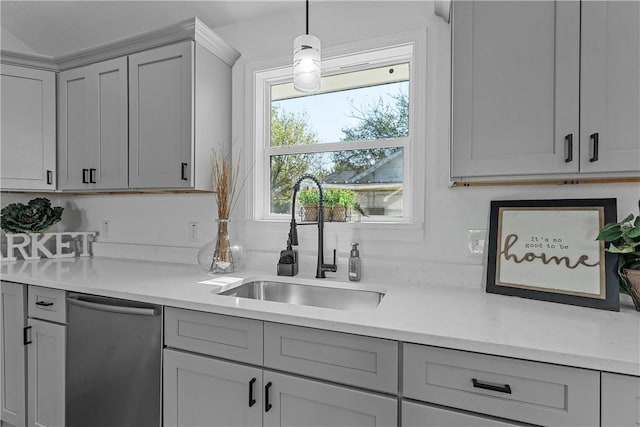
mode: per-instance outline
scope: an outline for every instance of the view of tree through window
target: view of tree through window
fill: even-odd
[[[404,139],[409,138],[409,64],[399,64],[323,78],[323,93],[303,96],[290,91],[287,85],[272,86],[270,132],[270,145],[273,149],[270,159],[271,214],[286,214],[290,212],[292,186],[301,174],[310,173],[319,177],[326,189],[335,188],[355,190],[359,205],[366,215],[394,217],[402,216],[403,167]]]

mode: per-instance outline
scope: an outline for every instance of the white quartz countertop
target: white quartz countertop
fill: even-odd
[[[211,276],[194,265],[162,263],[101,257],[7,262],[0,263],[0,276],[2,280],[204,311],[403,341],[611,372],[640,376],[640,316],[626,300],[619,313],[485,293],[482,289],[447,286],[372,283],[364,282],[357,283],[299,276],[293,278],[247,272],[234,274],[227,287],[251,279],[268,279],[382,291],[387,293],[378,307],[372,311],[352,312],[216,295],[222,287],[199,282],[226,276]]]

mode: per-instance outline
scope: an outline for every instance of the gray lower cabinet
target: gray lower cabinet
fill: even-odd
[[[164,349],[164,392],[163,403],[165,427],[180,426],[262,426],[262,370],[257,368],[167,349]]]
[[[394,341],[201,312],[165,307],[164,393],[164,426],[324,426],[397,426],[397,401],[398,343]]]
[[[413,344],[404,344],[403,391],[405,398],[510,420],[540,425],[567,426],[598,426],[600,421],[600,373],[595,371],[446,349]]]
[[[640,426],[640,377],[608,373],[602,373],[601,380],[601,425],[604,427],[627,427]]]
[[[36,319],[28,319],[30,329],[31,341],[27,347],[28,397],[28,426],[65,426],[65,378],[66,356],[66,326]]]
[[[265,389],[264,394],[265,409],[264,416],[264,426],[273,427],[307,427],[330,426],[375,427],[397,426],[397,399],[351,389],[273,372],[265,371],[264,376]]]
[[[64,291],[54,290],[6,282],[2,282],[2,323],[1,327],[2,337],[2,411],[0,415],[3,425],[24,426],[65,426],[65,419],[66,326],[62,323],[55,323],[49,320],[65,322]]]
[[[409,402],[402,402],[402,427],[458,427],[462,426],[469,427],[506,427],[516,425],[480,416],[447,409],[428,405]]]
[[[26,426],[26,350],[23,340],[23,332],[27,322],[27,287],[21,284],[1,282],[0,338],[1,342],[0,353],[2,376],[1,406],[0,421],[18,427]]]

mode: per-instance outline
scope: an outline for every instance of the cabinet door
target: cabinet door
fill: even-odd
[[[601,384],[602,389],[601,394],[601,425],[604,427],[625,427],[640,426],[640,377],[636,377],[606,373],[602,373]]]
[[[31,343],[27,345],[28,365],[28,425],[33,426],[65,426],[65,380],[66,358],[66,326],[29,318],[28,323],[31,328]]]
[[[453,5],[453,69],[451,174],[452,178],[578,172],[578,136],[580,3],[576,1],[455,1]]]
[[[587,1],[582,3],[581,102],[581,172],[640,172],[640,1]]]
[[[2,282],[1,286],[0,337],[1,342],[0,353],[2,375],[1,394],[1,411],[0,416],[1,420],[17,427],[26,426],[26,351],[23,339],[23,334],[26,323],[26,286],[14,283]]]
[[[396,399],[299,378],[265,371],[264,376],[264,426],[314,427],[325,426],[348,426],[352,427],[375,426],[397,426],[397,403]]]
[[[1,136],[0,143],[2,155],[0,173],[2,189],[39,190],[55,190],[56,166],[56,137],[55,72],[17,67],[3,64],[1,68]]]
[[[192,186],[193,167],[192,163],[193,143],[193,41],[187,41],[182,43],[159,48],[129,56],[130,133],[129,142],[129,180],[131,188],[183,188]]]
[[[58,159],[58,180],[60,189],[86,189],[88,182],[89,146],[92,142],[91,133],[92,122],[89,106],[91,102],[89,86],[91,85],[90,66],[61,72],[59,78],[58,108],[59,122]]]
[[[66,71],[60,74],[59,114],[60,125],[59,152],[58,161],[60,188],[76,190],[101,189],[110,188],[117,189],[128,188],[128,139],[127,58],[117,58],[88,66]]]
[[[164,391],[163,396],[164,426],[218,426],[222,427],[241,426],[262,426],[262,371],[259,369],[196,355],[170,350],[164,350]]]
[[[493,419],[432,406],[406,402],[402,402],[402,427],[458,427],[462,426],[469,427],[504,427],[517,425]]]

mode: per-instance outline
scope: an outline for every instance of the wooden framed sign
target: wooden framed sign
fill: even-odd
[[[491,201],[490,224],[486,292],[616,311],[619,311],[619,293],[616,272],[617,255],[605,252],[605,243],[594,240],[605,223],[616,222],[616,199],[576,199],[572,200],[535,200]]]

